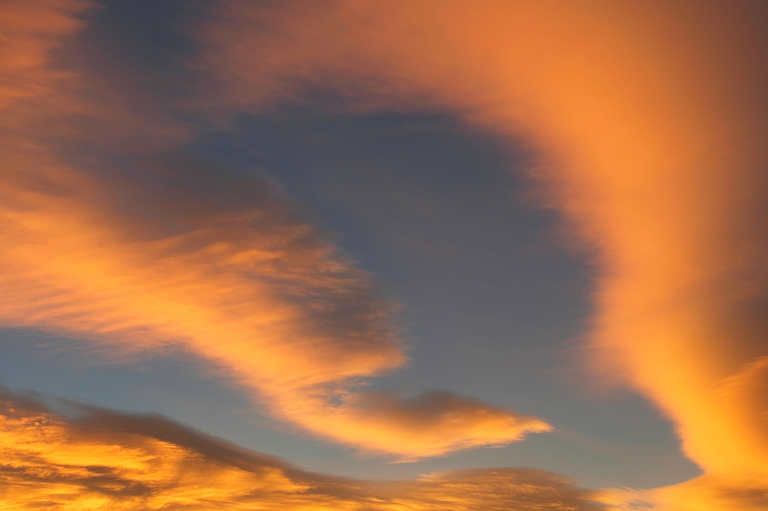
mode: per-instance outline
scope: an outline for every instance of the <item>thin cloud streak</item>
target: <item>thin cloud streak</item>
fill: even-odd
[[[634,4],[607,2],[413,2],[296,2],[264,8],[234,0],[222,3],[203,37],[210,48],[203,61],[212,68],[233,107],[257,109],[271,95],[300,96],[305,83],[314,80],[346,95],[352,108],[412,108],[428,104],[455,109],[474,125],[526,141],[540,153],[540,165],[531,171],[542,183],[544,201],[563,211],[575,234],[593,252],[600,274],[594,299],[596,310],[587,344],[595,370],[612,379],[625,382],[652,399],[676,425],[684,453],[704,469],[708,475],[677,490],[658,493],[679,499],[667,509],[741,509],[738,492],[707,491],[705,487],[768,489],[768,428],[765,421],[768,344],[767,305],[768,199],[766,135],[766,42],[759,29],[766,19],[765,5],[748,1],[723,3],[647,2]],[[686,494],[702,490],[699,507],[685,507]]]
[[[92,509],[200,510],[213,508],[223,510],[357,510],[364,511],[405,510],[422,511],[451,509],[456,511],[486,509],[597,511],[603,508],[590,500],[595,494],[577,487],[566,477],[537,470],[504,468],[460,471],[426,475],[410,481],[369,481],[344,479],[305,472],[277,459],[240,448],[157,416],[126,415],[67,401],[51,400],[57,409],[67,411],[57,413],[37,399],[4,391],[0,399],[0,509],[24,509],[48,507],[69,511]]]
[[[0,177],[0,323],[5,326],[34,328],[81,338],[102,355],[120,360],[137,355],[167,353],[178,347],[192,352],[246,391],[270,413],[304,431],[367,451],[388,454],[407,461],[472,447],[504,444],[522,439],[526,433],[548,431],[550,426],[542,420],[450,393],[430,392],[412,397],[389,393],[358,392],[367,378],[391,372],[406,362],[393,305],[381,297],[370,275],[360,269],[295,212],[297,208],[273,186],[173,156],[176,146],[193,135],[195,128],[161,115],[147,118],[128,101],[111,105],[82,72],[53,72],[52,50],[63,47],[76,54],[75,38],[91,3],[50,1],[37,4],[13,2],[7,8],[22,28],[13,39],[31,55],[26,66],[3,62],[11,78],[17,71],[25,87],[21,93],[6,89],[5,111],[12,122],[2,123],[4,165]],[[89,136],[94,126],[106,125],[112,136]],[[48,27],[24,20],[55,19]]]

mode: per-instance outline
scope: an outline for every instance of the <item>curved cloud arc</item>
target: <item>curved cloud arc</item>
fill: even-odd
[[[562,210],[577,236],[589,244],[600,271],[589,348],[597,370],[625,382],[651,398],[676,424],[686,455],[724,485],[768,486],[768,429],[764,420],[768,326],[768,235],[768,169],[765,37],[760,27],[767,15],[761,2],[650,2],[617,4],[609,1],[563,2],[369,2],[297,3],[263,9],[235,0],[223,3],[202,39],[210,46],[204,62],[213,69],[233,108],[255,108],[270,97],[300,92],[303,81],[315,79],[344,93],[354,107],[434,104],[461,112],[470,123],[530,142],[541,153],[541,164],[532,170],[543,185],[548,203]],[[276,21],[260,31],[248,30],[261,17]]]
[[[36,328],[86,339],[95,351],[118,359],[139,353],[164,353],[177,346],[192,352],[242,387],[271,414],[305,431],[364,450],[412,460],[476,446],[502,445],[551,428],[545,421],[450,393],[430,392],[413,397],[360,391],[364,379],[395,370],[406,361],[393,305],[381,297],[370,275],[358,268],[297,213],[295,206],[272,185],[232,175],[173,155],[175,149],[197,130],[159,113],[145,119],[145,109],[131,108],[133,97],[113,104],[105,101],[97,82],[85,72],[57,71],[51,59],[53,50],[73,42],[91,3],[53,0],[37,2],[13,1],[3,5],[4,20],[14,20],[14,42],[31,57],[21,68],[12,61],[18,52],[4,54],[0,66],[25,89],[3,89],[0,150],[4,157],[0,185],[0,319],[3,326]],[[93,124],[104,126],[112,136],[91,137]]]
[[[684,2],[621,4],[597,0],[577,3],[424,1],[420,2],[221,2],[197,34],[207,49],[199,63],[214,83],[211,111],[240,112],[295,93],[304,82],[322,83],[342,90],[353,108],[433,104],[454,109],[477,125],[529,141],[543,156],[536,170],[551,204],[562,210],[578,236],[591,245],[600,270],[589,346],[597,367],[647,394],[675,423],[686,452],[708,475],[671,498],[704,488],[768,487],[768,431],[765,424],[766,296],[768,219],[764,40],[748,19],[766,15],[759,2],[712,3],[695,10]],[[364,448],[390,450],[399,444],[402,457],[437,454],[454,448],[506,442],[547,427],[543,422],[462,399],[428,394],[415,401],[440,404],[426,422],[410,413],[409,401],[385,394],[349,394],[350,380],[392,369],[403,361],[386,312],[364,276],[291,215],[213,206],[207,220],[178,212],[167,232],[150,239],[132,234],[142,226],[98,205],[101,186],[46,152],[38,136],[16,133],[3,153],[16,155],[3,172],[5,196],[14,198],[2,212],[7,237],[19,251],[4,251],[3,285],[28,299],[3,302],[5,323],[43,325],[118,339],[125,332],[151,347],[181,340],[201,354],[233,370],[240,382],[257,389],[276,413],[340,441],[353,433],[361,416],[381,434]],[[359,321],[336,336],[334,314],[349,307]],[[398,433],[413,424],[437,424],[429,441]],[[252,333],[267,326],[263,350],[251,351]],[[260,314],[242,319],[241,303],[257,303]],[[242,275],[255,266],[262,279],[243,285]],[[29,91],[5,96],[22,106]],[[42,169],[33,181],[20,178],[29,168]],[[298,246],[298,259],[275,265]],[[254,227],[267,235],[255,241],[247,233]],[[715,506],[704,491],[699,509]],[[254,371],[266,353],[266,373]],[[33,76],[49,86],[50,72]],[[16,119],[23,118],[24,108],[11,108]],[[117,297],[111,284],[131,292]]]

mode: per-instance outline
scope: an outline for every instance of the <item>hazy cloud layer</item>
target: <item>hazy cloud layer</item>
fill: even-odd
[[[53,399],[53,405],[68,414],[57,413],[34,399],[4,392],[0,399],[0,509],[28,509],[51,508],[70,511],[90,509],[201,510],[386,510],[541,510],[596,511],[602,508],[589,500],[593,494],[577,487],[566,477],[530,469],[480,469],[427,475],[411,481],[385,482],[343,479],[304,472],[279,460],[246,450],[200,433],[158,416],[134,416]]]
[[[550,430],[544,421],[450,393],[433,392],[414,396],[357,392],[366,378],[399,368],[406,360],[396,323],[395,307],[380,296],[370,276],[341,253],[296,212],[296,206],[273,185],[241,177],[174,155],[176,146],[194,135],[196,127],[174,119],[172,112],[147,112],[137,97],[118,96],[77,59],[79,48],[76,37],[93,5],[82,1],[10,2],[2,6],[15,50],[3,53],[2,69],[6,70],[0,149],[3,163],[0,184],[0,324],[7,327],[30,327],[81,338],[104,356],[122,360],[128,355],[166,353],[176,347],[188,350],[208,361],[211,368],[237,383],[272,414],[307,431],[363,450],[393,454],[407,461],[475,446],[500,445],[521,439],[526,433]]]
[[[540,165],[531,171],[541,181],[543,200],[563,211],[575,234],[593,254],[599,273],[593,327],[587,343],[595,372],[625,382],[651,398],[675,423],[686,454],[709,474],[664,496],[679,499],[670,509],[741,509],[739,502],[758,502],[768,483],[768,404],[765,399],[768,326],[768,223],[766,61],[768,14],[762,2],[650,2],[617,4],[609,1],[563,2],[452,1],[388,2],[293,2],[265,8],[234,0],[221,3],[204,37],[210,50],[202,60],[214,70],[232,105],[256,109],[271,95],[300,95],[307,81],[314,80],[346,95],[352,108],[433,105],[455,109],[472,123],[530,143],[540,154]],[[743,488],[758,500],[721,499],[717,488]],[[711,484],[712,492],[702,492],[699,504],[685,504],[689,490]]]

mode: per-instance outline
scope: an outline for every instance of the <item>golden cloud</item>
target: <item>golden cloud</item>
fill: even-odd
[[[213,70],[234,108],[255,108],[274,95],[299,95],[305,82],[314,80],[344,94],[353,106],[432,105],[454,109],[473,125],[528,143],[541,157],[531,173],[541,182],[546,203],[563,212],[576,237],[586,242],[599,269],[592,331],[587,344],[596,371],[626,382],[652,399],[675,424],[685,453],[708,473],[694,485],[753,488],[768,488],[768,404],[765,400],[768,327],[768,181],[764,170],[768,168],[765,35],[754,19],[765,20],[765,6],[758,2],[711,3],[694,6],[681,2],[621,3],[599,0],[580,2],[439,1],[401,2],[291,2],[286,5],[261,7],[234,0],[220,4],[204,37],[209,49],[202,59]],[[740,509],[736,500],[714,500],[696,509]],[[251,30],[258,19],[263,30]]]
[[[0,400],[0,510],[52,508],[67,511],[95,509],[126,510],[326,510],[407,511],[501,509],[531,510],[596,511],[602,507],[590,500],[592,494],[575,486],[570,480],[558,475],[530,469],[486,469],[433,474],[409,481],[368,481],[344,479],[305,472],[276,459],[243,449],[157,416],[128,415],[54,399],[56,408],[66,410],[67,414],[56,413],[32,397],[3,392]]]
[[[541,181],[548,204],[561,209],[577,236],[588,243],[599,269],[593,326],[588,345],[597,370],[615,375],[652,399],[676,425],[686,454],[706,471],[705,477],[654,494],[671,510],[757,509],[768,483],[768,427],[765,420],[768,220],[764,37],[750,20],[765,14],[759,3],[709,4],[694,9],[681,2],[621,4],[598,0],[575,3],[486,1],[340,2],[220,2],[196,33],[206,48],[199,62],[215,84],[211,110],[236,112],[297,95],[307,81],[337,88],[355,108],[434,105],[454,109],[476,126],[528,142],[541,156],[533,174]],[[67,163],[38,132],[14,131],[4,147],[0,317],[6,325],[56,329],[94,339],[94,345],[146,350],[176,343],[215,363],[261,399],[276,415],[332,439],[413,458],[463,447],[504,443],[548,427],[542,421],[446,394],[426,394],[411,400],[387,393],[351,393],[357,379],[395,369],[405,360],[388,304],[378,296],[369,278],[296,216],[286,200],[265,186],[251,183],[261,203],[226,208],[207,188],[173,191],[196,165],[183,164],[184,178],[173,180],[179,164],[140,159],[148,174],[169,173],[156,192],[143,178],[104,182]],[[43,58],[55,40],[77,29],[76,13],[69,22],[53,21],[51,31],[30,30],[27,67],[5,62],[0,67],[49,83],[51,75]],[[23,86],[17,93],[4,82],[6,104],[21,105],[34,93],[56,98],[56,88]],[[154,213],[145,218],[115,206],[140,198]],[[14,106],[15,121],[2,126],[24,126],[25,111]],[[203,169],[202,183],[219,182]]]
[[[81,94],[94,87],[84,73],[50,74],[55,62],[45,58],[62,40],[76,33],[84,2],[13,3],[8,7],[18,19],[34,18],[47,9],[72,22],[41,32],[34,23],[18,44],[35,47],[34,58],[24,73],[51,85],[6,107],[21,121],[4,123],[0,148],[4,157],[0,193],[0,325],[40,329],[88,340],[94,350],[113,358],[162,352],[175,348],[187,349],[248,391],[268,412],[308,432],[365,450],[396,455],[403,460],[444,454],[453,450],[514,442],[528,433],[550,430],[545,421],[450,393],[431,392],[412,397],[389,393],[356,392],[366,378],[399,368],[406,359],[396,323],[394,306],[379,296],[372,279],[296,213],[294,205],[273,186],[171,156],[173,135],[159,140],[167,145],[162,156],[146,152],[149,142],[133,153],[142,111],[103,103],[97,94]],[[128,126],[112,132],[116,138],[109,143],[85,136],[82,127],[120,122]],[[147,139],[175,131],[172,120],[147,129]],[[128,168],[109,159],[109,151],[128,156]]]

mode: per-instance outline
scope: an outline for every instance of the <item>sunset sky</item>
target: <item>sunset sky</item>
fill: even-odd
[[[768,511],[768,2],[760,0],[0,0],[0,510],[575,511]]]

